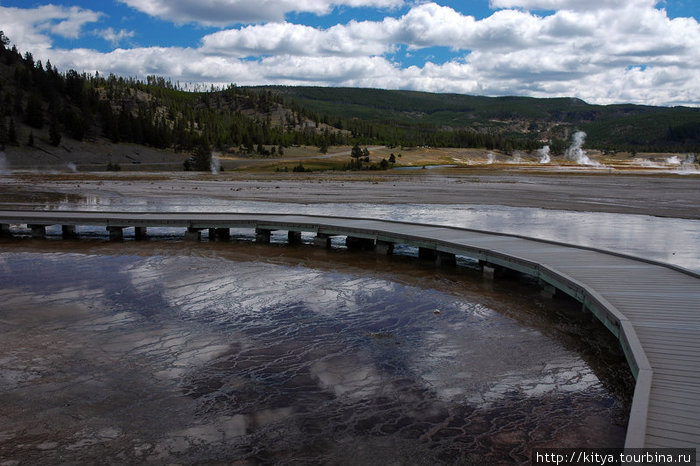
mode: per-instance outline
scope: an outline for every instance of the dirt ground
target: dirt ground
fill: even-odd
[[[33,193],[55,193],[62,196],[111,196],[163,198],[173,195],[180,195],[231,200],[287,202],[292,203],[451,204],[478,205],[497,205],[583,211],[639,214],[700,220],[700,177],[693,175],[621,175],[613,173],[529,173],[525,171],[446,169],[442,170],[415,170],[380,172],[273,173],[263,174],[226,172],[216,175],[187,172],[153,173],[120,172],[82,173],[17,173],[0,175],[0,200],[7,204],[16,199],[31,199]]]

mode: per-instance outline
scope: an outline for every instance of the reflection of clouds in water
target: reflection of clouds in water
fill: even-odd
[[[127,268],[133,284],[143,292],[153,288],[163,287],[162,293],[167,302],[182,312],[191,313],[202,311],[221,313],[243,313],[253,315],[263,315],[268,308],[278,306],[297,301],[300,296],[299,289],[312,282],[322,273],[316,271],[300,269],[290,269],[269,264],[238,262],[233,268],[229,262],[208,258],[188,258],[189,266],[185,271],[180,265],[182,258],[153,257]]]
[[[501,374],[489,385],[487,390],[479,393],[469,393],[465,399],[470,403],[482,406],[488,406],[516,393],[523,396],[536,398],[555,392],[582,392],[595,387],[600,387],[600,382],[591,369],[577,358],[574,355],[555,357],[544,362],[539,372],[530,370],[518,370],[508,373]]]
[[[381,386],[382,375],[381,363],[360,350],[349,351],[369,332],[385,332],[401,344],[390,350],[390,345],[382,346],[383,355],[416,376],[441,399],[454,402],[463,401],[489,403],[513,390],[530,396],[574,386],[570,375],[571,359],[564,356],[561,347],[535,330],[523,328],[511,319],[481,305],[460,301],[437,292],[416,289],[372,278],[320,272],[312,269],[248,262],[235,263],[211,258],[188,258],[185,267],[181,258],[151,257],[125,268],[133,283],[142,293],[161,286],[162,297],[171,307],[189,318],[205,313],[227,327],[236,321],[249,328],[267,325],[277,327],[276,334],[290,332],[286,338],[325,325],[340,326],[345,330],[331,341],[320,340],[332,354],[310,364],[311,374],[323,389],[342,397],[361,398],[376,395]],[[198,364],[183,354],[180,363],[174,362],[171,375],[181,375],[180,368]],[[236,341],[248,349],[256,347],[250,336],[237,334]],[[583,371],[594,384],[598,380],[582,362],[573,374]],[[554,355],[565,361],[563,366],[552,365],[548,359]],[[308,317],[308,312],[328,321],[324,325]],[[305,352],[305,343],[299,342],[296,351]],[[434,308],[441,311],[439,315],[433,315]]]
[[[340,307],[344,313],[355,314],[363,300],[372,300],[373,295],[392,292],[394,285],[389,282],[363,277],[352,277],[336,275],[302,267],[290,267],[254,262],[237,262],[234,267],[227,261],[210,258],[189,258],[190,265],[186,271],[181,268],[182,258],[152,257],[128,266],[124,270],[134,287],[143,293],[161,288],[163,298],[173,307],[184,313],[213,312],[220,314],[251,315],[265,318],[272,309],[288,307],[301,302],[306,308],[321,315],[334,315]]]
[[[250,451],[272,449],[270,460],[326,450],[328,444],[366,448],[368,435],[393,444],[407,439],[423,455],[426,449],[450,456],[455,445],[473,452],[472,437],[497,441],[504,429],[535,429],[541,422],[544,438],[550,436],[550,426],[571,422],[568,410],[563,417],[558,407],[589,398],[591,393],[570,394],[593,387],[593,395],[607,396],[590,369],[556,342],[483,305],[471,303],[442,292],[351,273],[325,272],[306,267],[232,261],[217,257],[167,256],[87,256],[58,254],[46,263],[63,271],[62,284],[44,284],[34,289],[6,288],[9,292],[49,304],[53,290],[67,308],[82,308],[75,326],[35,320],[49,334],[61,326],[62,341],[55,340],[55,359],[75,359],[69,386],[82,388],[70,402],[98,414],[86,418],[95,428],[80,433],[78,442],[95,442],[103,437],[115,438],[146,462],[197,462],[205,458],[249,458]],[[7,371],[3,365],[37,368],[37,345],[46,345],[42,339],[21,359],[10,361],[0,357],[0,375],[11,387],[42,377],[40,373]],[[0,266],[1,279],[14,276],[22,283],[33,283],[33,270],[15,259]],[[106,394],[119,401],[117,407],[96,408],[90,396]],[[540,395],[556,400],[533,417],[531,406],[541,404]],[[347,457],[344,450],[327,456],[328,464]],[[503,407],[519,416],[516,421],[502,419]],[[56,318],[54,305],[34,310]],[[134,422],[149,424],[151,432],[134,429]],[[54,411],[73,412],[76,408],[53,406]],[[398,452],[392,448],[385,457],[394,460]],[[134,248],[147,251],[148,244],[134,244]],[[71,277],[79,277],[76,286],[68,287]],[[92,281],[80,278],[89,268]],[[131,432],[141,437],[129,445]],[[413,458],[404,449],[401,458]],[[78,284],[86,291],[77,296]],[[28,254],[35,264],[40,257]],[[583,407],[586,414],[597,407]],[[205,450],[212,456],[198,456]]]
[[[492,311],[484,312],[483,308],[470,313],[465,320],[425,332],[420,346],[415,351],[411,351],[412,364],[416,371],[441,399],[454,402],[466,401],[479,406],[487,406],[515,392],[528,397],[536,397],[553,392],[581,391],[599,385],[599,381],[590,368],[575,356],[562,349],[559,345],[535,330],[522,327],[508,318]]]
[[[377,396],[381,388],[382,379],[376,368],[370,363],[365,361],[365,357],[356,354],[351,357],[347,356],[335,357],[314,362],[310,368],[312,376],[318,380],[321,387],[333,393],[339,397],[349,397],[355,399],[364,399]]]

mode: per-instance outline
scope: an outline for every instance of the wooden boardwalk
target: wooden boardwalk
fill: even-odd
[[[0,211],[0,233],[10,234],[9,224],[29,225],[36,236],[41,236],[46,225],[63,225],[64,234],[72,234],[75,225],[107,227],[114,238],[121,237],[122,228],[135,227],[138,235],[145,234],[147,227],[187,227],[187,238],[197,239],[201,230],[210,229],[210,234],[223,234],[230,228],[255,228],[258,241],[269,241],[269,231],[315,232],[317,244],[327,244],[330,236],[345,236],[368,243],[383,251],[390,252],[394,244],[406,244],[419,247],[422,255],[452,262],[456,254],[478,259],[485,269],[497,273],[500,268],[514,270],[534,276],[546,287],[553,287],[575,298],[594,314],[618,337],[636,380],[633,403],[627,431],[626,447],[671,447],[698,448],[700,444],[700,275],[677,267],[604,251],[511,235],[456,228],[367,219],[276,214],[163,213],[71,212]]]

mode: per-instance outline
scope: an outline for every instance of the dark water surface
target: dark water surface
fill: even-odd
[[[581,316],[579,305],[565,299],[540,298],[533,284],[507,280],[487,281],[470,269],[442,270],[409,257],[378,257],[370,253],[242,243],[186,243],[174,240],[113,243],[93,240],[57,241],[16,239],[0,239],[0,458],[2,464],[114,463],[355,464],[506,464],[527,462],[531,448],[560,446],[595,447],[623,445],[632,380],[616,342],[602,327]]]

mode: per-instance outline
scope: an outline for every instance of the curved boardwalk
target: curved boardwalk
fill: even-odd
[[[697,448],[700,444],[700,276],[676,267],[598,250],[516,236],[456,228],[367,219],[275,214],[166,213],[68,212],[63,211],[37,212],[0,211],[0,232],[9,234],[9,224],[27,224],[35,236],[42,236],[46,225],[63,225],[64,235],[73,234],[75,225],[105,226],[114,238],[121,238],[122,228],[135,227],[137,237],[145,234],[148,227],[187,227],[186,238],[198,239],[200,230],[209,229],[211,235],[226,236],[229,228],[255,228],[257,241],[269,241],[270,231],[288,230],[290,241],[299,238],[298,232],[316,233],[316,244],[328,245],[330,236],[347,236],[349,244],[369,245],[389,254],[394,244],[406,244],[419,247],[421,256],[447,262],[454,262],[454,255],[463,255],[478,259],[487,271],[497,274],[500,269],[511,269],[538,278],[545,288],[555,288],[575,298],[600,319],[619,339],[636,380],[634,398],[627,431],[626,447],[674,447]]]

